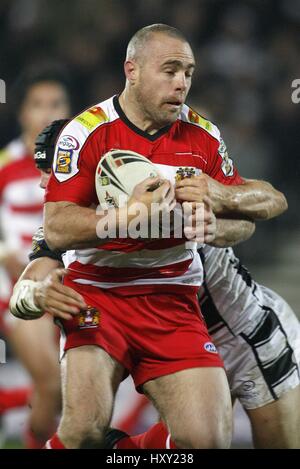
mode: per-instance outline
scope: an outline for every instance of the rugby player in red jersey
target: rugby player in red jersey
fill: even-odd
[[[187,253],[180,244],[159,242],[154,246],[150,240],[144,244],[135,243],[143,266],[139,265],[131,240],[106,243],[96,236],[97,215],[91,205],[95,202],[94,175],[98,160],[109,148],[132,149],[145,155],[158,165],[167,178],[171,180],[182,166],[196,168],[227,184],[242,183],[224,149],[218,130],[209,122],[204,123],[183,103],[190,86],[191,73],[194,63],[190,47],[180,33],[172,28],[160,25],[143,29],[130,41],[125,68],[127,83],[123,94],[82,113],[67,125],[58,142],[54,167],[55,177],[50,181],[45,225],[50,247],[58,249],[67,249],[66,262],[70,272],[65,279],[65,284],[79,290],[90,307],[79,319],[62,323],[66,337],[64,364],[66,387],[64,412],[58,434],[49,443],[50,447],[81,447],[98,446],[110,419],[115,391],[125,369],[132,373],[137,387],[150,397],[167,423],[176,445],[183,448],[216,447],[228,447],[230,443],[231,423],[230,399],[225,376],[202,322],[198,320],[199,310],[194,300],[195,289],[201,282],[201,266],[191,250]],[[166,182],[152,194],[153,200],[165,199],[167,205],[173,206],[172,184]],[[144,183],[134,195],[140,200],[150,199]],[[188,394],[186,401],[180,400],[182,385]],[[208,236],[204,236],[203,241],[213,241],[214,233],[212,229]],[[213,224],[209,206],[207,212],[208,226]],[[86,394],[96,396],[94,401],[84,399]],[[93,383],[89,389],[83,388],[85,382]]]
[[[67,117],[70,112],[70,105],[65,74],[58,65],[41,65],[37,68],[31,68],[23,72],[16,86],[14,97],[18,107],[18,118],[21,129],[20,136],[8,144],[0,153],[0,198],[1,210],[0,221],[2,236],[0,247],[0,304],[3,326],[14,351],[32,378],[34,387],[31,397],[31,411],[26,439],[26,445],[30,447],[41,447],[56,425],[56,417],[60,401],[60,385],[59,368],[57,362],[56,331],[50,318],[46,315],[38,321],[32,322],[21,321],[6,314],[13,285],[27,264],[33,235],[42,221],[44,191],[39,187],[40,175],[35,165],[33,157],[36,135],[47,125],[55,119]],[[28,391],[24,393],[23,401],[20,401],[20,389],[0,390],[0,408],[5,409],[14,405],[25,405],[28,400]]]
[[[255,447],[272,448],[290,448],[299,446],[299,412],[295,412],[299,398],[299,324],[294,314],[283,299],[274,292],[254,282],[248,273],[235,257],[230,248],[221,249],[205,246],[201,255],[205,260],[205,281],[198,294],[201,308],[212,338],[223,360],[229,381],[232,398],[240,400],[250,418]],[[52,270],[62,265],[61,253],[50,251],[44,239],[42,229],[34,236],[33,251],[30,256],[31,262],[15,289],[15,293],[12,299],[12,313],[22,318],[33,319],[43,311],[47,310],[56,317],[68,319],[83,307],[82,296],[60,283],[63,270]],[[210,178],[208,184],[213,184],[215,191],[209,193],[215,206],[222,199],[220,192],[228,196],[228,189],[236,191],[235,198],[239,198],[240,206],[245,208],[248,214],[261,218],[263,213],[266,218],[274,216],[284,209],[284,196],[263,181],[257,181],[247,185],[249,193],[239,194],[239,187],[216,186]],[[106,447],[133,448],[165,448],[167,444],[172,445],[166,429],[162,423],[158,423],[142,435],[127,437],[118,430],[110,430],[106,436]],[[53,158],[54,142],[61,128],[66,122],[53,124],[39,136],[36,154],[36,162],[41,172],[42,178],[41,185],[46,186]],[[218,232],[213,244],[221,246],[243,240],[243,221],[232,220],[230,224],[218,225]],[[256,337],[264,337],[263,345],[256,341]],[[268,362],[273,362],[270,373]],[[26,279],[30,279],[31,295],[28,288],[30,283]],[[254,328],[257,333],[252,338]],[[266,356],[265,347],[269,350]]]
[[[149,209],[152,202],[163,202],[167,210],[174,207],[174,178],[183,166],[203,172],[225,184],[243,184],[224,148],[218,129],[212,123],[204,122],[184,103],[190,87],[195,61],[189,44],[179,31],[166,25],[154,25],[140,30],[129,42],[125,64],[126,85],[123,92],[81,113],[65,127],[57,143],[52,174],[47,189],[45,211],[45,237],[51,249],[66,250],[65,265],[69,268],[63,283],[81,293],[88,306],[87,310],[71,321],[61,321],[64,341],[63,376],[63,414],[57,433],[47,446],[73,448],[99,446],[110,421],[116,389],[127,371],[131,374],[138,390],[146,394],[159,411],[168,428],[173,441],[178,448],[228,448],[231,442],[232,422],[231,398],[225,372],[200,315],[196,294],[201,281],[202,266],[195,252],[196,242],[187,250],[184,239],[147,240],[125,239],[101,239],[105,235],[98,230],[100,217],[93,206],[97,204],[94,181],[95,171],[100,158],[110,149],[133,150],[145,156],[158,166],[166,179],[153,193],[147,191],[151,183],[147,181],[138,185],[126,206],[116,210],[126,216],[133,201],[143,202]],[[205,208],[205,226],[202,242],[213,242],[216,228],[211,208],[208,202]]]

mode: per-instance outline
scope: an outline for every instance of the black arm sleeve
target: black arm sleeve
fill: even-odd
[[[32,250],[29,254],[29,259],[30,261],[34,260],[38,258],[45,257],[51,258],[58,261],[62,263],[62,256],[63,252],[59,251],[52,251],[48,246],[45,240],[43,231],[43,227],[40,227],[36,232],[33,237],[32,240]]]

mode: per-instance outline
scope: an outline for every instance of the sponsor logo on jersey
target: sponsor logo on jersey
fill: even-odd
[[[209,132],[213,131],[212,130],[212,126],[211,122],[207,120],[201,116],[191,109],[189,109],[188,116],[188,120],[192,123],[196,124],[202,127],[208,131]]]
[[[226,177],[233,176],[234,170],[233,162],[231,158],[229,156],[227,150],[226,145],[222,138],[220,138],[220,143],[218,151],[223,161],[222,162],[221,167],[222,171]]]
[[[93,328],[95,328],[99,326],[100,322],[100,314],[98,310],[94,307],[90,306],[89,305],[87,310],[81,312],[81,313],[78,317],[78,324],[80,329]]]
[[[107,122],[109,120],[107,116],[103,110],[99,106],[95,106],[85,111],[74,119],[79,122],[90,131],[92,131],[95,127],[101,123]]]
[[[63,150],[76,150],[78,149],[80,145],[77,139],[74,137],[70,135],[65,135],[59,140],[58,145],[58,147]]]
[[[73,150],[64,150],[59,148],[58,150],[56,164],[55,172],[57,173],[66,174],[70,174],[71,172],[71,166]]]
[[[206,342],[204,345],[204,349],[208,352],[213,353],[217,353],[217,350],[215,346],[212,342]]]

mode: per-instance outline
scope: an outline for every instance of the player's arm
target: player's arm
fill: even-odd
[[[266,220],[279,215],[285,211],[288,207],[286,199],[284,195],[273,187],[270,183],[262,180],[244,180],[244,184],[238,185],[224,185],[206,175],[202,175],[207,181],[209,191],[213,196],[213,208],[216,215],[222,215],[229,216],[234,214],[247,217],[253,220]]]
[[[223,216],[237,218],[246,217],[252,220],[266,220],[279,215],[287,209],[287,202],[285,196],[274,188],[270,183],[260,180],[245,180],[244,184],[234,185],[226,185],[217,181],[204,173],[199,176],[179,181],[176,186],[176,199],[180,200],[201,202],[204,195],[208,195],[212,202],[212,207],[216,216]]]
[[[230,218],[248,218],[252,220],[266,220],[279,215],[287,209],[287,202],[284,195],[267,182],[259,180],[249,180],[241,178],[233,163],[232,159],[229,155],[225,144],[217,127],[209,122],[208,131],[214,138],[209,140],[207,143],[208,148],[206,165],[203,173],[193,178],[181,180],[177,183],[176,198],[180,200],[196,201],[201,202],[204,195],[208,196],[211,200],[214,213],[218,216]]]
[[[47,312],[56,317],[67,320],[72,318],[72,315],[78,314],[80,310],[86,308],[86,304],[81,296],[71,288],[62,285],[62,276],[67,272],[62,268],[61,263],[50,258],[39,258],[32,261],[26,268],[14,288],[13,294],[10,300],[10,310],[13,315],[22,319],[37,319]]]
[[[46,202],[44,209],[44,222],[45,238],[47,243],[51,249],[59,249],[63,250],[93,247],[103,244],[107,239],[101,239],[101,234],[97,235],[97,224],[107,215],[97,215],[95,208],[83,207],[71,202],[63,201],[57,202]],[[116,227],[116,221],[112,215],[110,218],[112,232]],[[111,214],[107,211],[108,216]]]
[[[98,214],[94,208],[80,206],[74,203],[66,202],[62,201],[58,202],[49,202],[45,204],[44,228],[46,241],[50,248],[63,250],[88,248],[98,246],[105,243],[110,239],[117,238],[120,230],[130,236],[130,234],[127,229],[135,215],[135,211],[130,209],[137,203],[142,204],[146,207],[145,216],[146,216],[145,223],[148,223],[152,214],[151,209],[152,204],[162,204],[164,210],[170,211],[174,208],[175,202],[174,198],[175,194],[174,189],[169,181],[158,178],[147,178],[139,184],[135,186],[133,193],[128,202],[128,204],[121,208],[114,208],[103,211]],[[162,183],[158,188],[152,191],[147,190],[156,185]]]
[[[212,242],[206,243],[212,246],[221,248],[226,247],[233,246],[241,242],[248,240],[253,234],[255,230],[255,223],[249,220],[245,219],[235,219],[217,218],[216,223],[217,224],[215,237]]]
[[[62,277],[65,272],[61,259],[61,253],[51,251],[48,247],[44,239],[42,229],[38,229],[33,238],[33,249],[29,256],[31,261],[25,269],[15,286],[10,302],[10,310],[13,315],[22,319],[36,319],[42,316],[46,312],[63,319],[71,319],[73,314],[78,314],[81,308],[86,307],[83,298],[75,291],[61,283]]]

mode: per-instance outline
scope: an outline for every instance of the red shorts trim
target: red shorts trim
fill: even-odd
[[[196,295],[194,291],[188,294],[165,293],[155,294],[144,294],[126,297],[110,290],[105,290],[91,286],[81,285],[75,283],[66,277],[63,283],[81,293],[89,307],[89,311],[79,315],[68,321],[61,321],[65,337],[64,352],[68,349],[85,345],[98,345],[125,367],[132,376],[137,388],[149,380],[185,369],[199,367],[224,367],[222,362],[212,343],[205,324],[202,319]]]

